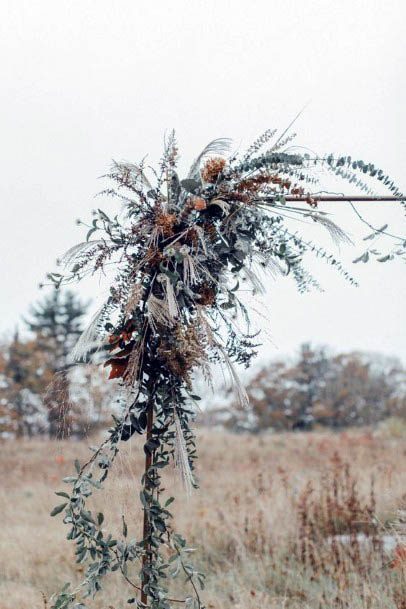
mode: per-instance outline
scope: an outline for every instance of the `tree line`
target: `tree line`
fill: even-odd
[[[295,360],[274,360],[256,372],[247,385],[250,407],[243,409],[228,396],[225,407],[207,407],[202,416],[202,422],[224,426],[237,431],[245,430],[255,432],[267,429],[282,430],[311,429],[318,425],[338,429],[351,426],[372,425],[390,416],[406,418],[406,376],[404,368],[399,360],[380,355],[357,352],[331,354],[325,348],[303,343]],[[72,372],[69,354],[82,331],[88,303],[82,302],[73,292],[57,290],[31,307],[28,318],[23,321],[27,332],[22,337],[17,330],[11,339],[0,344],[0,437],[17,437],[47,434],[52,438],[63,438],[71,435],[82,436],[95,430],[110,418],[118,398],[117,388],[113,382],[105,383],[106,378],[99,366],[87,367]]]
[[[324,426],[337,429],[353,426],[373,425],[389,417],[406,418],[406,376],[404,367],[398,359],[376,354],[357,352],[329,354],[326,348],[303,344],[294,361],[276,360],[261,368],[251,379],[247,388],[250,406],[244,409],[232,401],[225,407],[210,410],[205,417],[212,424],[220,423],[234,430],[246,430],[256,432],[266,429],[283,430],[312,429],[316,426]]]

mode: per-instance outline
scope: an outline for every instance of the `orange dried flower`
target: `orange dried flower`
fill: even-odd
[[[184,208],[179,218],[180,222],[184,222],[192,211],[194,210],[198,211],[202,211],[206,209],[207,205],[205,199],[196,196],[192,196],[187,199]]]
[[[174,231],[173,227],[176,221],[176,216],[173,214],[160,213],[162,214],[157,215],[156,220],[156,225],[161,228],[163,235],[166,237],[172,236]]]
[[[195,210],[200,211],[201,211],[207,208],[207,205],[206,200],[200,197],[195,197],[193,200],[193,205]]]
[[[223,171],[226,164],[226,159],[219,157],[213,157],[215,158],[208,159],[203,168],[201,172],[202,179],[206,182],[214,183],[217,179],[220,173]]]

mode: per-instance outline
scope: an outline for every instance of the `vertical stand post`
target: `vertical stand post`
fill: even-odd
[[[144,570],[150,559],[150,544],[146,541],[150,531],[149,520],[149,516],[146,508],[144,506],[143,536],[144,542],[144,555],[142,561],[142,573],[143,571],[141,589],[141,602],[145,605],[147,605],[148,596],[145,589],[147,581]],[[147,414],[146,442],[150,439],[152,434],[153,420],[154,413],[153,404],[153,400],[151,400]],[[144,472],[145,480],[144,487],[148,489],[147,478],[147,474],[152,462],[152,452],[146,451]]]

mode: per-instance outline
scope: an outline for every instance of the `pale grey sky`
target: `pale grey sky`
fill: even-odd
[[[176,128],[184,165],[212,138],[230,136],[242,148],[269,126],[284,128],[303,105],[311,101],[295,127],[297,142],[320,152],[345,152],[383,166],[406,191],[406,121],[404,113],[406,99],[404,26],[406,14],[403,1],[311,1],[171,0],[140,1],[72,0],[3,0],[0,9],[1,92],[1,269],[0,334],[8,331],[39,295],[37,286],[59,255],[82,238],[83,228],[75,226],[75,217],[87,218],[96,203],[92,196],[103,186],[97,178],[106,171],[111,159],[140,160],[147,152],[152,163],[160,154],[164,132]],[[324,267],[315,267],[327,292],[299,296],[288,280],[271,283],[266,301],[269,322],[262,322],[272,336],[261,351],[263,358],[293,351],[306,338],[339,349],[380,350],[406,358],[404,313],[406,290],[403,266],[374,264],[350,267],[362,285],[357,289],[347,286],[339,276]],[[398,232],[404,232],[404,216],[390,204],[383,210],[370,209],[373,221],[387,218]],[[343,211],[342,222],[354,234],[364,234],[353,218]],[[96,281],[83,290],[85,295],[96,296]],[[349,268],[354,254],[353,250],[341,253]]]

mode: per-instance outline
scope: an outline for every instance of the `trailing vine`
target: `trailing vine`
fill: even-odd
[[[104,439],[85,464],[75,463],[76,473],[64,479],[69,490],[55,493],[63,500],[50,515],[62,514],[68,529],[67,538],[75,543],[77,563],[88,563],[83,581],[73,589],[68,583],[53,599],[52,609],[84,609],[87,598],[101,591],[104,576],[119,570],[128,591],[127,602],[143,609],[167,609],[182,605],[188,609],[205,609],[201,595],[205,577],[192,565],[186,540],[173,530],[170,506],[174,498],[164,493],[161,474],[172,461],[178,467],[187,490],[197,486],[195,474],[196,445],[192,426],[199,397],[193,393],[193,372],[199,368],[210,383],[210,365],[221,362],[227,368],[242,406],[248,401],[234,364],[248,365],[256,352],[258,336],[250,329],[249,316],[239,294],[242,281],[255,293],[263,291],[267,274],[292,275],[301,292],[319,285],[304,266],[304,254],[314,254],[335,268],[351,283],[356,283],[335,257],[288,228],[291,215],[305,216],[325,227],[335,241],[349,242],[346,233],[317,208],[317,198],[304,187],[318,184],[320,178],[313,170],[325,167],[353,183],[357,171],[375,177],[399,194],[392,182],[373,166],[349,161],[350,157],[318,159],[281,150],[287,142],[279,140],[261,155],[260,151],[276,134],[269,129],[240,157],[226,155],[231,142],[221,139],[210,143],[194,162],[186,178],[181,181],[176,170],[178,152],[174,133],[169,137],[157,171],[143,164],[115,163],[107,176],[116,186],[102,192],[122,202],[124,211],[111,217],[98,208],[88,229],[86,240],[70,249],[60,261],[65,271],[48,275],[56,287],[101,271],[115,270],[108,298],[79,340],[71,356],[78,362],[98,361],[110,370],[108,378],[121,380],[121,412],[113,414],[113,422]],[[105,531],[103,513],[93,513],[88,507],[88,498],[101,489],[113,466],[121,445],[137,433],[144,437],[145,469],[141,482],[140,500],[143,512],[143,534],[141,539],[128,539],[128,526],[123,515],[120,539]],[[166,581],[181,574],[187,579],[191,592],[186,598],[171,598]],[[305,200],[305,206],[286,201],[287,196]]]

